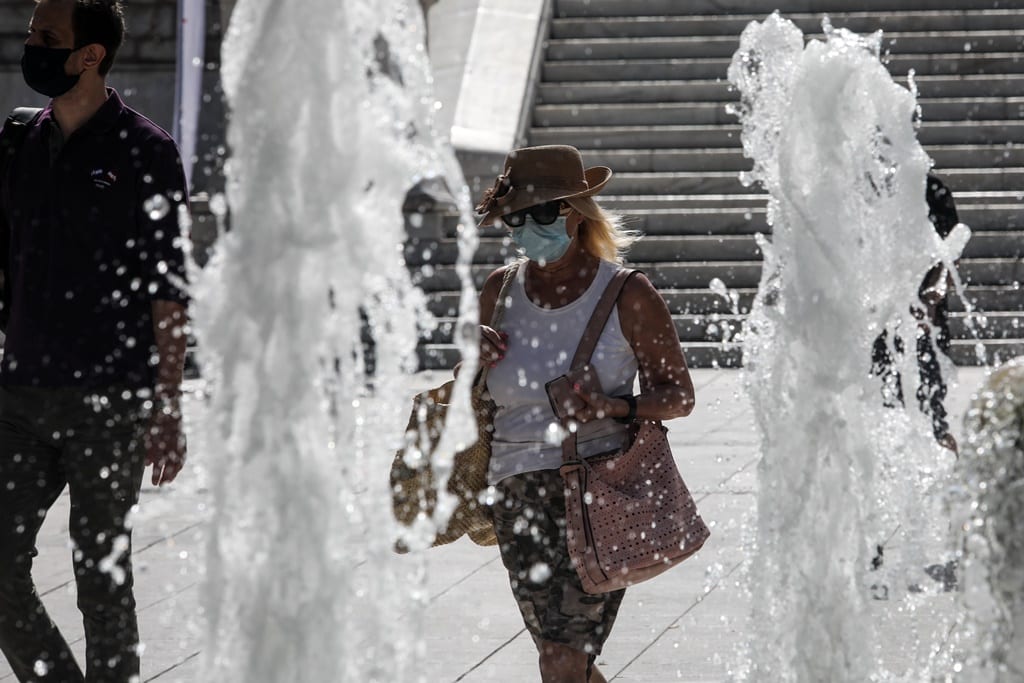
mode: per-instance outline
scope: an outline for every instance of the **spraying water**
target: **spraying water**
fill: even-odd
[[[964,609],[958,635],[962,661],[958,662],[959,680],[975,683],[1000,683],[1024,680],[1024,537],[1020,530],[1020,521],[1024,513],[1024,358],[1017,358],[993,372],[972,402],[965,419],[966,442],[958,469],[958,485],[954,490],[952,505],[963,551],[961,603]]]
[[[370,412],[360,402],[366,384],[360,357],[360,308],[371,323],[376,341],[376,392],[405,399],[402,377],[411,370],[423,300],[411,284],[402,256],[404,194],[424,175],[446,176],[467,216],[470,205],[454,155],[435,139],[431,124],[434,103],[419,4],[405,1],[241,0],[235,8],[224,52],[223,78],[231,109],[228,198],[234,223],[197,287],[196,326],[212,403],[201,437],[210,456],[213,502],[205,602],[208,626],[203,681],[416,681],[422,573],[399,577],[391,547],[394,536],[387,486],[387,465],[401,435],[397,423],[388,438],[380,426],[395,420],[393,402],[380,402],[387,415]],[[471,370],[457,389],[450,439],[475,439],[468,398]],[[458,269],[465,292],[474,292],[468,276],[476,231],[464,220]],[[475,360],[475,326],[463,324],[458,338],[471,365]],[[461,321],[475,321],[475,296],[463,296]]]
[[[884,408],[878,379],[869,375],[872,340],[883,330],[913,338],[918,323],[908,311],[927,268],[940,259],[951,265],[970,233],[960,225],[943,244],[928,221],[924,190],[930,160],[915,138],[916,95],[893,81],[880,60],[880,33],[865,38],[824,24],[826,40],[807,43],[798,27],[776,14],[747,26],[729,69],[729,81],[740,91],[743,152],[755,162],[745,181],[759,183],[769,192],[768,219],[773,228],[772,241],[760,237],[765,268],[744,341],[745,382],[761,434],[757,547],[751,566],[756,637],[740,679],[780,681],[865,681],[881,675],[875,626],[889,618],[871,603],[871,586],[883,590],[892,614],[929,597],[922,568],[936,561],[947,524],[929,501],[945,480],[952,457],[935,446],[927,422],[915,409]],[[924,681],[939,654],[935,642],[947,624],[937,619],[934,632],[919,633],[898,675]],[[898,362],[907,396],[913,396],[917,385],[916,361],[909,353]],[[884,565],[870,572],[877,547],[888,539]]]

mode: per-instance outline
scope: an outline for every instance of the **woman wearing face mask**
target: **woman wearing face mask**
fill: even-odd
[[[612,171],[603,167],[585,169],[579,151],[566,145],[517,149],[506,159],[505,170],[477,208],[483,224],[505,226],[521,255],[500,331],[481,325],[481,362],[491,365],[486,384],[496,404],[489,481],[497,489],[493,517],[501,553],[522,617],[538,648],[543,682],[605,682],[594,663],[613,625],[625,591],[593,595],[585,593],[570,560],[566,540],[560,439],[551,433],[556,420],[544,384],[566,373],[584,330],[605,287],[619,269],[623,253],[638,236],[621,229],[619,218],[603,210],[594,199],[610,180]],[[586,408],[576,414],[579,455],[585,458],[618,450],[627,445],[629,424],[634,418],[664,420],[688,415],[695,404],[693,387],[668,306],[645,276],[635,273],[625,285],[590,361],[600,380],[600,392],[575,389]],[[481,321],[490,321],[508,267],[494,271],[485,282],[480,301]],[[634,382],[639,372],[644,392],[634,396]]]

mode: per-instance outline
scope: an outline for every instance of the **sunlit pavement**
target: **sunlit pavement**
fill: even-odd
[[[741,394],[740,373],[727,370],[694,370],[698,405],[691,417],[669,423],[675,456],[714,534],[704,549],[681,566],[628,592],[614,630],[598,663],[610,681],[723,681],[737,662],[737,650],[744,644],[749,600],[741,588],[745,540],[749,538],[756,499],[757,442],[750,408]],[[136,592],[143,642],[143,681],[199,681],[203,632],[200,618],[203,546],[201,536],[207,494],[202,484],[202,462],[215,456],[193,443],[192,466],[175,485],[159,492],[147,484],[142,497],[143,510],[135,531]],[[429,599],[425,637],[428,653],[422,664],[422,680],[508,683],[538,680],[532,643],[524,631],[495,548],[479,548],[466,540],[427,552]],[[82,661],[84,645],[75,599],[67,537],[68,499],[66,493],[52,510],[41,532],[34,574],[43,600]],[[882,654],[896,666],[905,653],[912,628],[928,628],[930,620],[924,612],[883,629],[888,648]],[[971,394],[983,380],[984,369],[963,368],[947,403],[956,433]],[[440,375],[424,373],[410,379],[409,393],[437,383]],[[194,421],[203,405],[193,394],[187,404],[188,418]],[[386,474],[392,453],[381,450],[381,476]],[[0,664],[0,681],[15,681],[5,662]],[[948,609],[951,602],[939,600],[936,609]]]

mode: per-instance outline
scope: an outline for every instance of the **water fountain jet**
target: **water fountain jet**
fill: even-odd
[[[374,390],[382,396],[404,397],[425,305],[401,258],[404,235],[401,205],[406,192],[426,175],[446,178],[467,218],[469,200],[455,156],[432,130],[434,104],[421,8],[410,0],[336,2],[331,0],[241,0],[235,8],[224,49],[223,81],[230,106],[228,192],[233,224],[196,288],[196,326],[203,370],[212,400],[200,434],[209,455],[213,504],[204,605],[208,624],[202,680],[247,683],[297,681],[416,681],[423,588],[422,566],[402,572],[392,551],[394,533],[386,466],[402,437],[392,403],[380,401],[368,409],[360,353],[360,308],[374,327],[377,362]],[[464,294],[461,310],[458,340],[471,364],[476,359],[475,294],[468,270],[476,233],[468,218],[461,232],[458,271]],[[469,417],[469,372],[455,391],[456,415],[446,438],[465,441],[476,425]]]
[[[915,410],[883,408],[879,380],[869,375],[872,341],[881,331],[916,330],[917,322],[908,312],[923,276],[937,259],[952,264],[970,233],[962,225],[943,243],[930,224],[923,190],[930,160],[915,138],[916,94],[894,82],[880,60],[880,33],[865,38],[824,24],[826,40],[805,42],[800,29],[776,13],[747,27],[729,69],[729,80],[739,91],[744,154],[755,162],[745,181],[758,183],[769,192],[768,219],[773,228],[771,240],[761,238],[765,269],[744,338],[745,384],[761,434],[757,540],[751,582],[755,639],[740,679],[783,681],[862,681],[889,674],[878,666],[880,643],[874,636],[898,610],[882,610],[871,602],[871,585],[884,587],[892,604],[926,599],[907,588],[925,586],[922,569],[943,549],[938,496],[953,460],[934,444],[927,421]],[[907,670],[896,673],[920,680],[936,665],[933,645],[944,624],[938,617],[932,631],[911,640]],[[916,360],[909,354],[898,361],[908,395],[914,395],[917,378]],[[875,547],[898,529],[881,570],[869,573]]]

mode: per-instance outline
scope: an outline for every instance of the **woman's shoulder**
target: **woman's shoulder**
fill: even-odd
[[[510,277],[519,266],[518,261],[513,263],[501,266],[492,271],[487,277],[484,283],[483,290],[485,292],[494,289],[495,296],[508,277]]]
[[[641,270],[613,263],[608,263],[612,268],[612,274],[614,275],[624,271],[629,274],[623,286],[622,296],[626,296],[630,294],[639,295],[652,292],[657,294],[657,291],[645,273]]]
[[[487,277],[481,289],[480,295],[482,302],[494,302],[498,297],[502,289],[508,278],[513,276],[519,265],[518,263],[512,263],[498,268],[491,272]]]
[[[636,269],[623,269],[632,271],[630,275],[623,286],[619,299],[619,312],[642,313],[650,310],[651,306],[661,307],[665,305],[662,297],[654,285],[644,272]]]

